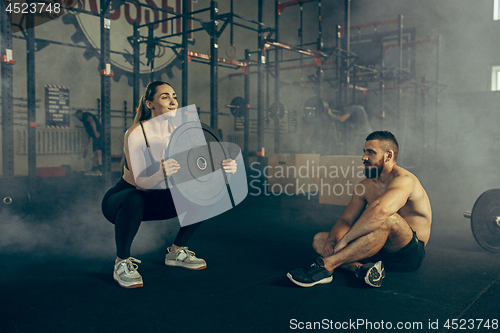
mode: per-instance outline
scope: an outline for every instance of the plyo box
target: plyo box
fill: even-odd
[[[318,179],[316,170],[320,162],[320,154],[276,154],[268,156],[267,182],[269,183],[268,188],[269,192],[288,194],[302,194],[314,191],[318,188]]]
[[[360,194],[364,189],[360,186],[356,187],[357,184],[364,179],[363,170],[364,167],[360,156],[337,155],[339,156],[321,156],[318,170],[318,184],[320,193],[319,202],[325,204],[347,206],[351,199],[352,195],[355,191]]]

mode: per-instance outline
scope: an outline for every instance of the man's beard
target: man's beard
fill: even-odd
[[[365,164],[364,172],[364,176],[369,179],[371,179],[378,178],[382,172],[384,167],[383,160],[382,158],[376,165],[366,167],[368,166]]]

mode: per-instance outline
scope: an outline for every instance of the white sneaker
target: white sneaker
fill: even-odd
[[[205,260],[196,257],[194,252],[189,251],[187,247],[182,247],[172,252],[170,246],[167,250],[168,252],[165,258],[165,264],[169,266],[176,266],[183,267],[189,269],[196,270],[200,270],[206,268],[206,264]]]
[[[134,263],[141,263],[141,261],[131,257],[128,258],[119,262],[114,265],[114,275],[113,273],[114,280],[118,282],[121,287],[126,288],[137,288],[143,286],[143,281],[141,276],[137,270],[138,266]]]

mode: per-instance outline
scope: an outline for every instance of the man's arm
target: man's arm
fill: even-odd
[[[343,123],[345,121],[350,117],[350,114],[346,113],[344,115],[340,116],[337,115],[333,113],[331,109],[329,109],[328,112],[329,115],[334,119],[339,121]]]
[[[397,213],[406,203],[414,188],[414,179],[407,176],[397,177],[389,184],[387,192],[369,205],[349,231],[336,246],[335,251],[336,253],[346,246],[350,242],[356,239],[372,232],[379,228],[385,220],[395,213]]]
[[[323,252],[323,256],[327,257],[333,254],[333,250],[338,241],[340,241],[344,236],[350,229],[356,220],[361,214],[366,206],[366,200],[362,197],[353,192],[353,195],[350,202],[340,217],[336,222],[332,228],[326,241]]]
[[[99,138],[100,137],[100,133],[97,131],[95,122],[94,121],[92,117],[90,115],[87,119],[87,120],[92,127],[96,138]]]

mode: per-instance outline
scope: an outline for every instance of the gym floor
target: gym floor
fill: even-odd
[[[204,223],[190,241],[190,249],[207,261],[208,268],[199,272],[164,266],[165,247],[172,242],[179,226],[176,220],[143,223],[132,249],[132,255],[142,261],[138,268],[144,280],[144,287],[131,290],[120,288],[111,276],[115,256],[113,227],[100,213],[100,200],[104,192],[98,177],[76,176],[65,181],[43,180],[41,187],[46,191],[34,204],[33,212],[22,220],[15,216],[0,222],[0,251],[3,267],[0,276],[0,332],[213,332],[283,332],[313,329],[347,332],[354,331],[372,332],[392,328],[412,332],[446,332],[460,328],[483,332],[499,331],[500,255],[485,251],[475,241],[467,221],[461,214],[472,207],[460,207],[448,188],[430,194],[434,216],[433,229],[423,266],[415,273],[388,273],[381,288],[369,288],[354,279],[352,273],[336,270],[333,283],[307,288],[296,287],[286,277],[287,271],[311,262],[316,256],[310,245],[315,232],[328,231],[345,207],[319,204],[318,199],[299,196],[250,195],[237,207]],[[433,181],[429,178],[422,180],[424,187]]]

